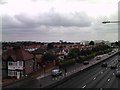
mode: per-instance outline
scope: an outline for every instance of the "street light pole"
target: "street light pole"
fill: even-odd
[[[103,24],[110,23],[120,23],[120,21],[106,21],[102,22]]]

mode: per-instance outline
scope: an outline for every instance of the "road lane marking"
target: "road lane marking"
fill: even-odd
[[[114,72],[113,75],[115,75]]]
[[[103,74],[103,72],[100,73]]]
[[[111,79],[108,79],[108,83],[110,80]]]
[[[85,88],[87,86],[85,85],[81,88]]]
[[[100,90],[104,89],[102,88],[100,88]]]
[[[95,77],[92,79],[95,80],[97,78]]]

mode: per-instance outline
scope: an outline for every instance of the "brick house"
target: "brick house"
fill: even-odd
[[[28,52],[21,48],[17,46],[18,47],[15,47],[12,49],[7,50],[9,51],[3,52],[2,57],[2,61],[4,66],[5,64],[4,69],[6,66],[6,72],[8,77],[16,77],[18,79],[29,74],[33,72],[35,67],[34,62],[35,62],[33,56],[34,55],[32,55]]]

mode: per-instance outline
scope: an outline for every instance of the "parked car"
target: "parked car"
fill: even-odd
[[[117,75],[115,76],[120,78],[120,71],[117,71],[115,75]]]
[[[107,63],[105,62],[103,62],[101,66],[103,67],[107,67]]]
[[[114,51],[111,52],[114,53]]]
[[[89,64],[89,61],[84,61],[83,64],[85,65]]]
[[[101,59],[101,56],[97,56],[96,59],[99,60]]]
[[[116,69],[118,67],[115,65],[111,65],[110,69],[111,68],[112,69]]]
[[[59,69],[53,69],[51,73],[52,76],[55,77],[53,76],[58,76],[62,75],[62,71]]]
[[[108,55],[111,55],[111,52],[109,52]]]

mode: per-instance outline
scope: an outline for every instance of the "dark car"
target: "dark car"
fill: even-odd
[[[120,71],[117,71],[115,75],[117,75],[115,76],[120,78]]]
[[[118,59],[118,62],[120,62],[120,59]]]
[[[108,55],[111,55],[111,52],[109,52]]]
[[[84,61],[83,64],[85,65],[89,64],[89,61]]]
[[[110,68],[112,69],[116,69],[118,67],[115,65],[111,65]]]
[[[103,62],[101,66],[103,67],[107,67],[107,63],[105,62]]]

